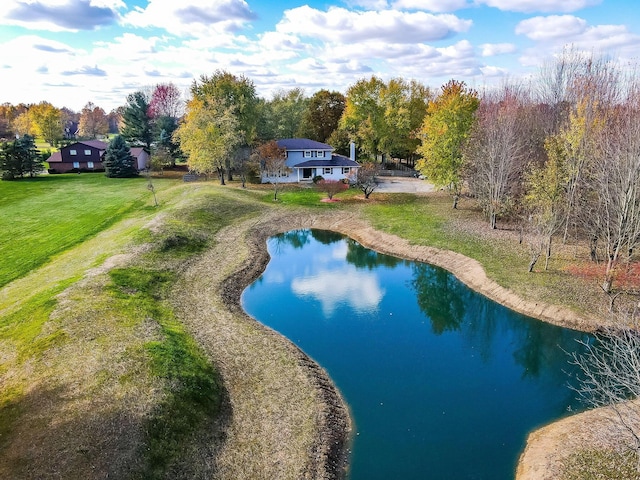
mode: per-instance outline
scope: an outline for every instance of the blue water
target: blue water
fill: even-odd
[[[242,301],[246,312],[288,337],[325,369],[350,405],[355,425],[350,480],[395,479],[513,479],[518,457],[531,430],[580,408],[568,386],[570,368],[566,351],[579,349],[578,339],[587,339],[582,333],[549,325],[511,311],[468,289],[445,270],[429,265],[401,260],[365,249],[355,241],[328,231],[300,230],[272,237],[267,243],[271,259],[263,275],[244,291]]]

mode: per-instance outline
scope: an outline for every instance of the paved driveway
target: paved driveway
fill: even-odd
[[[435,187],[427,181],[411,177],[386,177],[378,176],[377,178],[378,186],[375,192],[390,193],[426,193],[434,191]]]

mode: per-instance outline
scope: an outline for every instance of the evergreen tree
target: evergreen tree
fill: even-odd
[[[135,160],[130,153],[130,149],[122,136],[117,135],[110,143],[105,152],[104,159],[104,164],[107,176],[114,178],[123,178],[136,176],[138,173],[135,164]]]
[[[123,113],[123,127],[121,132],[123,137],[130,143],[143,145],[150,152],[153,135],[152,119],[149,110],[149,102],[145,93],[141,91],[137,91],[127,96],[127,104],[124,108]]]
[[[0,172],[2,172],[2,179],[7,180],[11,180],[19,177],[23,177],[27,174],[32,177],[43,171],[43,166],[42,161],[35,146],[34,138],[29,135],[24,136],[11,142],[5,142],[0,151]]]

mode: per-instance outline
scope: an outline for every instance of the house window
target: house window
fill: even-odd
[[[85,149],[84,151],[84,155],[87,156],[91,155],[91,150],[89,149]]]
[[[349,174],[350,172],[350,167],[343,167],[342,169],[342,173],[345,174]]]
[[[332,168],[328,168],[327,167],[323,168],[323,174],[331,174],[333,173],[333,169]]]
[[[80,167],[80,163],[78,162],[73,162],[73,168],[78,168]]]
[[[88,163],[87,161],[87,168],[89,169],[93,169],[94,167],[94,162],[89,161]]]
[[[304,157],[307,158],[311,158],[312,154],[311,151],[304,151]]]
[[[73,156],[77,155],[77,151],[74,149],[72,149],[69,151],[70,155],[75,155]]]
[[[317,151],[317,157],[322,158],[324,157],[324,151]]]

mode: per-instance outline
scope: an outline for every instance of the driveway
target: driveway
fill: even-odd
[[[434,191],[435,187],[427,181],[411,177],[385,177],[379,176],[376,178],[378,185],[376,192],[387,193],[426,193]]]

